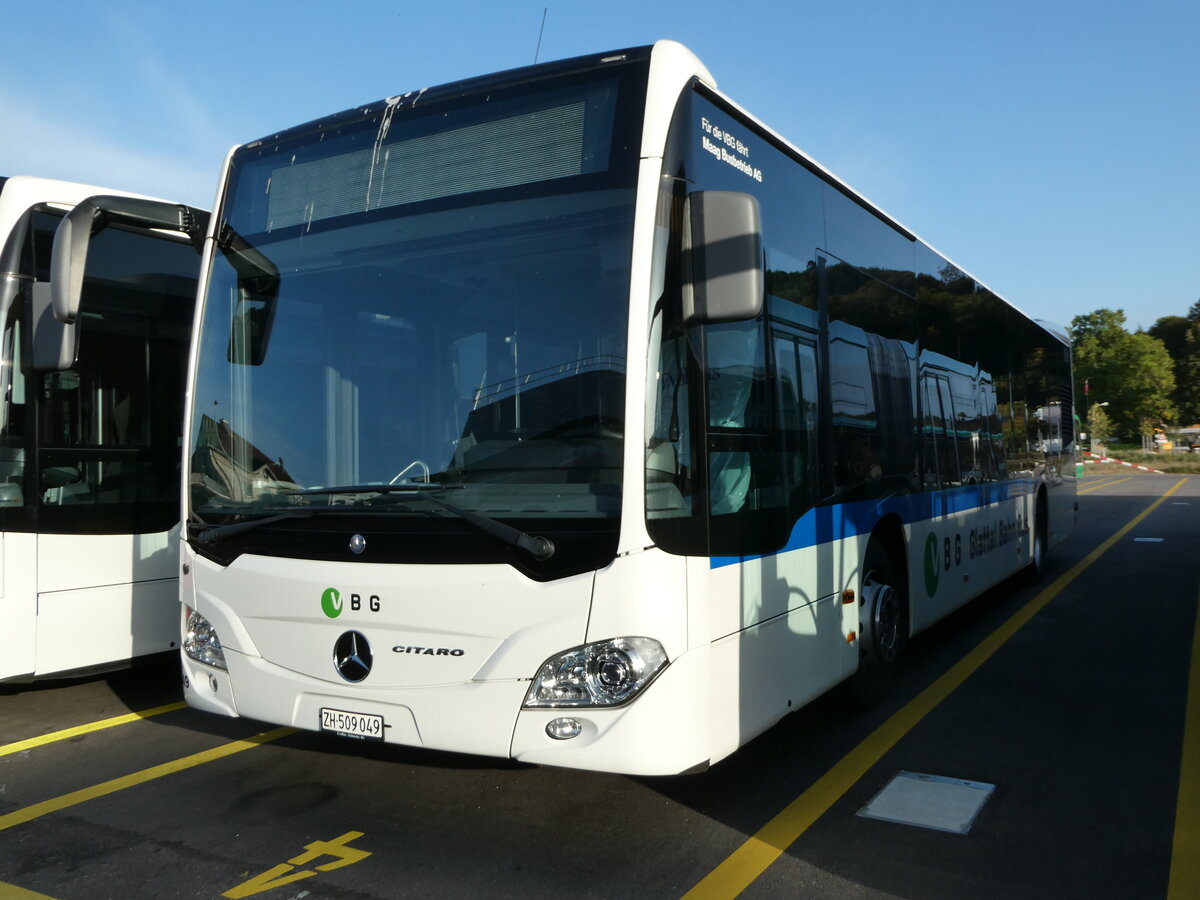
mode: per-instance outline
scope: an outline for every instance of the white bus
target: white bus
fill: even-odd
[[[1070,350],[717,91],[713,77],[685,47],[664,41],[649,47],[542,65],[389,98],[234,148],[224,169],[204,263],[190,376],[181,590],[185,695],[195,708],[354,737],[560,766],[650,775],[699,771],[841,681],[868,698],[881,692],[908,637],[1044,555],[1073,525],[1073,443],[1043,440],[1033,410],[1070,407]]]
[[[145,220],[145,199],[82,184],[22,176],[0,179],[0,682],[106,667],[178,647],[177,585],[180,464],[184,380],[206,215],[177,206],[173,221]]]

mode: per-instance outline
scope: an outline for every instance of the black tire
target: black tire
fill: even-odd
[[[906,584],[901,575],[902,571],[883,542],[873,538],[865,555],[859,593],[859,663],[857,671],[846,683],[846,692],[852,704],[861,708],[868,708],[879,703],[889,692],[894,678],[896,662],[902,651],[907,638],[908,624],[908,610]]]
[[[1030,548],[1030,559],[1022,574],[1027,584],[1036,584],[1041,580],[1046,568],[1046,557],[1048,550],[1048,518],[1044,493],[1039,495],[1037,499]]]

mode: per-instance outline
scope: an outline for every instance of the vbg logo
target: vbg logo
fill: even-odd
[[[939,564],[938,553],[938,541],[936,535],[932,533],[927,537],[924,550],[924,576],[926,592],[931,599],[936,593],[939,585],[941,568]]]
[[[330,618],[337,618],[341,613],[343,609],[343,603],[341,599],[340,593],[336,588],[330,587],[323,592],[321,599],[321,608],[325,615]]]
[[[338,589],[329,586],[323,593],[321,599],[321,608],[325,615],[331,619],[339,617],[344,608],[344,603]],[[352,612],[360,612],[364,607],[363,597],[357,593],[350,593],[350,608]],[[379,595],[373,594],[367,598],[365,606],[372,612],[379,612],[381,608],[381,600]]]

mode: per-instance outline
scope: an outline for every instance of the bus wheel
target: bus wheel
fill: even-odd
[[[863,656],[868,665],[885,666],[893,664],[899,649],[902,611],[902,601],[899,590],[894,586],[890,567],[877,566],[868,571],[862,585],[862,598],[860,624]]]
[[[1040,580],[1045,571],[1047,547],[1048,524],[1045,500],[1043,496],[1039,496],[1037,502],[1033,529],[1030,560],[1025,573],[1027,581],[1032,584]]]
[[[903,583],[888,551],[881,542],[873,541],[868,548],[864,562],[864,576],[861,582],[859,613],[859,667],[846,686],[853,705],[866,708],[877,704],[889,691],[897,658],[904,642],[907,624],[907,608]]]

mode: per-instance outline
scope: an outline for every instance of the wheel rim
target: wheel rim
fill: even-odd
[[[867,614],[868,633],[864,644],[869,662],[887,665],[894,661],[898,650],[901,612],[899,592],[875,572],[871,572],[864,581],[863,591]]]

